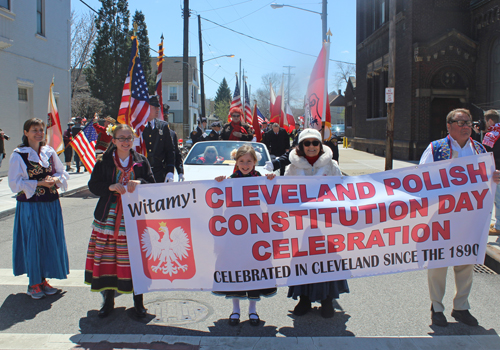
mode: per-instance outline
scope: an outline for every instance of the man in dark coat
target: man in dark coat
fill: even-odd
[[[63,136],[64,148],[65,146],[64,152],[66,167],[66,171],[70,171],[74,169],[71,168],[71,164],[73,153],[73,149],[69,144],[72,140],[72,128],[75,124],[75,123],[71,121],[69,122],[68,123],[68,128],[64,131]]]
[[[194,146],[197,142],[204,141],[206,136],[205,132],[204,131],[206,128],[207,120],[204,118],[202,118],[201,123],[198,119],[198,124],[196,129],[192,131],[190,136],[193,142],[192,145]]]
[[[76,116],[75,121],[75,125],[72,126],[71,131],[73,139],[75,138],[78,133],[82,130],[82,124],[81,126],[82,118]],[[76,167],[76,172],[79,173],[81,165],[81,161],[77,152],[74,152],[74,159]],[[84,171],[86,171],[85,167],[84,166]]]
[[[206,141],[209,141],[220,140],[220,136],[221,124],[218,120],[217,122],[213,122],[211,125],[211,131],[207,137],[206,136]]]
[[[290,148],[290,143],[289,136],[285,129],[280,127],[278,123],[274,123],[271,130],[268,131],[263,139],[263,142],[266,146],[270,154],[278,158],[287,152]],[[280,167],[280,175],[282,176],[284,175],[285,167]]]
[[[222,129],[221,135],[221,139],[224,140],[249,141],[253,140],[253,134],[250,129],[249,125],[241,121],[243,114],[241,108],[233,107],[230,111],[230,115],[231,121],[225,124]]]
[[[172,182],[174,179],[174,174],[175,159],[174,148],[168,123],[157,118],[160,111],[160,107],[157,95],[151,96],[149,101],[150,105],[150,114],[148,118],[148,122],[143,132],[143,138],[146,145],[147,157],[152,169],[156,182]]]
[[[178,180],[179,182],[184,181],[184,176],[183,161],[181,153],[179,148],[178,141],[178,137],[175,131],[174,130],[169,128],[171,137],[173,143],[175,159],[175,168],[177,172],[178,176]],[[164,119],[167,123],[169,122],[168,117],[168,112],[169,106],[164,104]]]

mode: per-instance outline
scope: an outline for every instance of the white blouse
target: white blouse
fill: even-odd
[[[49,166],[49,161],[52,156],[53,164],[55,171],[52,177],[59,179],[60,183],[59,185],[63,192],[67,190],[67,180],[69,180],[69,174],[64,169],[64,167],[57,154],[53,148],[49,146],[42,146],[40,150],[40,156],[35,150],[30,147],[20,147],[15,149],[10,158],[9,163],[8,179],[10,188],[15,194],[23,190],[29,200],[35,193],[38,181],[36,180],[29,180],[29,176],[27,172],[27,167],[19,153],[28,153],[28,160],[39,164],[45,168]]]

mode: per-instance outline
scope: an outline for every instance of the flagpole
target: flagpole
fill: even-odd
[[[324,85],[323,101],[322,118],[322,131],[321,131],[323,141],[325,138],[325,128],[327,125],[326,121],[327,115],[327,108],[329,108],[328,87],[328,72],[329,64],[330,42],[330,38],[331,34],[330,29],[326,35],[328,39],[324,42],[325,48],[325,52]]]

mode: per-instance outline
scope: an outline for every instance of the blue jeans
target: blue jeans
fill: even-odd
[[[495,217],[496,221],[495,224],[495,228],[498,230],[500,230],[500,184],[498,184],[496,189],[494,205],[495,205]]]

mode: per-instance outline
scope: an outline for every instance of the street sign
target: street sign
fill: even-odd
[[[394,103],[394,89],[393,87],[389,87],[385,89],[385,103]]]

